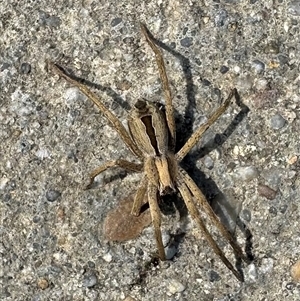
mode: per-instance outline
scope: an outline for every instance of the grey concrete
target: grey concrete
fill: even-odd
[[[300,258],[299,189],[300,146],[299,142],[300,58],[299,28],[300,18],[300,1],[52,1],[4,1],[0,5],[0,62],[1,104],[0,109],[1,161],[0,165],[2,286],[1,300],[125,300],[141,300],[300,300],[300,285],[290,276],[290,267]],[[125,196],[136,189],[141,176],[114,169],[100,176],[94,189],[83,190],[91,170],[111,158],[134,158],[94,105],[73,87],[47,69],[46,60],[57,61],[78,76],[99,87],[94,90],[122,121],[126,121],[127,111],[139,96],[164,102],[153,54],[140,33],[139,21],[145,22],[153,34],[162,44],[178,119],[179,143],[183,143],[190,133],[215,110],[233,87],[237,88],[244,106],[232,105],[214,126],[210,128],[184,165],[220,214],[231,204],[230,214],[240,212],[240,220],[252,232],[252,239],[247,238],[255,259],[251,265],[241,265],[246,281],[241,285],[212,251],[189,216],[184,215],[180,222],[178,213],[163,215],[164,234],[186,233],[179,244],[177,256],[173,260],[157,265],[151,263],[151,255],[156,249],[152,226],[146,228],[138,238],[124,243],[107,242],[101,230],[105,216]],[[236,261],[229,246],[218,235],[214,235],[232,262]],[[227,226],[235,228],[239,243],[245,248],[247,240],[234,221]],[[218,233],[207,220],[208,227],[213,234]]]

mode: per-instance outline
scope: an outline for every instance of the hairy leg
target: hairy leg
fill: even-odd
[[[123,125],[117,117],[109,110],[106,107],[98,97],[83,84],[68,75],[64,69],[55,63],[49,62],[49,65],[53,71],[61,76],[66,80],[75,86],[93,102],[100,110],[111,124],[112,128],[116,130],[124,142],[133,153],[140,158],[142,158],[142,153],[133,141],[131,137]]]
[[[193,197],[190,191],[185,182],[184,176],[179,171],[178,178],[178,183],[177,181],[178,188],[183,198],[188,210],[192,217],[196,222],[206,239],[209,244],[214,251],[220,258],[223,262],[232,272],[239,281],[243,282],[243,278],[241,274],[237,271],[226,257],[223,252],[208,231],[204,223],[199,214],[199,212],[196,207],[193,201]]]
[[[91,172],[90,177],[90,181],[88,185],[87,185],[85,189],[87,189],[91,188],[92,185],[96,176],[103,172],[109,168],[116,167],[120,167],[127,170],[137,172],[141,172],[143,167],[143,165],[134,163],[121,159],[116,159],[118,160],[113,160],[109,161],[102,165],[97,168]]]
[[[171,144],[171,150],[173,151],[175,150],[176,136],[175,138],[176,133],[176,129],[174,115],[174,110],[172,102],[172,98],[168,79],[164,62],[162,54],[160,50],[155,44],[151,38],[149,34],[149,32],[146,26],[146,25],[141,23],[141,29],[148,43],[154,52],[159,71],[160,76],[162,83],[163,89],[165,94],[166,102],[166,118],[171,137],[170,146]]]
[[[203,194],[196,184],[195,183],[187,173],[187,172],[180,168],[180,173],[184,180],[184,181],[194,197],[201,207],[209,217],[215,226],[216,226],[223,236],[230,244],[236,253],[237,256],[242,259],[247,263],[251,262],[249,260],[244,254],[241,247],[238,245],[236,241],[232,235],[225,227],[220,221]]]
[[[148,199],[150,210],[152,221],[154,227],[155,235],[158,251],[159,256],[162,261],[166,260],[166,257],[164,248],[162,240],[162,236],[160,227],[161,225],[161,215],[157,200],[157,193],[158,193],[157,189],[153,184],[149,183],[148,188]]]
[[[145,195],[147,190],[148,184],[148,179],[146,175],[144,175],[135,194],[134,199],[133,208],[132,206],[131,214],[135,216],[139,216]]]
[[[211,116],[206,123],[200,126],[191,136],[186,142],[182,148],[176,153],[175,157],[178,162],[180,162],[195,145],[196,145],[203,134],[224,112],[229,105],[232,98],[237,92],[234,88],[230,93],[228,97],[224,102]]]

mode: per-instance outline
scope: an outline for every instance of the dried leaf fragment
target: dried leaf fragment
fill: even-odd
[[[116,208],[110,211],[107,215],[104,221],[103,227],[103,231],[106,238],[111,241],[124,241],[133,239],[137,237],[142,231],[146,227],[151,224],[151,216],[149,210],[144,211],[137,217],[132,215],[131,211],[134,200],[134,195],[131,195],[121,200]]]

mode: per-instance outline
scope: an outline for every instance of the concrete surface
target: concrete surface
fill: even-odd
[[[290,275],[291,268],[300,258],[299,189],[300,145],[299,140],[300,118],[299,106],[300,94],[300,1],[112,1],[4,1],[0,4],[0,17],[1,149],[1,254],[2,258],[1,281],[1,300],[223,300],[300,300],[300,283]],[[177,116],[179,148],[188,137],[219,105],[233,87],[237,88],[243,105],[233,104],[208,131],[183,164],[218,212],[240,213],[228,226],[235,228],[239,244],[255,257],[252,265],[241,265],[246,281],[241,285],[212,251],[189,216],[169,208],[163,218],[164,237],[179,239],[178,252],[174,259],[160,264],[150,258],[156,249],[152,226],[147,227],[138,238],[125,242],[107,242],[102,229],[105,217],[122,199],[136,189],[141,175],[113,169],[98,177],[94,189],[83,191],[89,172],[107,160],[119,158],[134,159],[121,140],[90,101],[75,88],[47,69],[46,60],[56,61],[78,77],[86,79],[111,110],[124,122],[130,108],[139,97],[164,102],[163,95],[153,55],[140,32],[139,21],[144,22],[163,48]],[[232,263],[237,262],[229,247],[207,220],[208,227]]]

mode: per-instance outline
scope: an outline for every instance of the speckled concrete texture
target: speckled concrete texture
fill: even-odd
[[[266,300],[300,301],[300,284],[291,275],[291,268],[300,258],[300,145],[299,141],[300,121],[300,1],[275,0],[271,1],[159,1],[52,1],[17,1],[3,0],[0,5],[0,122],[1,152],[0,175],[1,215],[1,300],[65,300],[188,300]],[[251,264],[239,266],[245,275],[245,283],[239,283],[210,248],[189,216],[172,209],[172,200],[183,203],[176,194],[167,200],[170,208],[163,213],[163,237],[178,239],[177,253],[173,260],[159,264],[151,259],[156,248],[152,226],[147,227],[138,238],[125,242],[109,242],[103,237],[103,222],[108,212],[117,206],[119,201],[133,192],[141,179],[141,175],[112,169],[99,176],[93,189],[83,191],[90,171],[107,160],[121,158],[136,160],[92,103],[74,87],[48,70],[46,60],[55,61],[77,76],[83,78],[112,111],[125,123],[129,109],[139,97],[165,102],[153,54],[141,34],[139,26],[140,21],[145,23],[162,48],[170,81],[178,127],[178,148],[189,136],[221,103],[233,87],[237,88],[242,104],[233,103],[225,113],[207,132],[183,164],[220,216],[240,214],[227,225],[235,231],[239,244],[255,257]],[[208,228],[232,262],[237,262],[230,248],[206,218]]]

